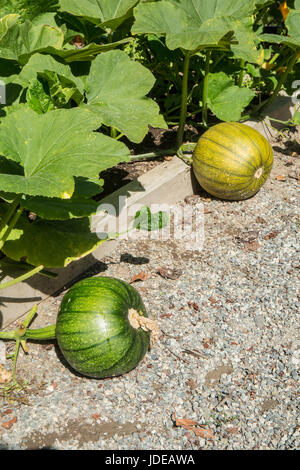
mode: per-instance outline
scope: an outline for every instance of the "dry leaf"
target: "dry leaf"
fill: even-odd
[[[254,241],[258,238],[259,234],[259,231],[255,230],[249,230],[251,231],[244,232],[234,238],[239,242],[250,243]]]
[[[157,273],[161,275],[161,277],[165,278],[166,279],[176,280],[177,279],[182,275],[182,271],[179,269],[174,269],[163,267],[157,271]]]
[[[237,434],[239,432],[239,428],[235,426],[229,426],[228,428],[227,426],[226,432],[232,434]]]
[[[138,274],[133,276],[130,281],[130,284],[135,282],[138,281],[144,281],[150,278],[151,277],[151,273],[147,273],[141,272]]]
[[[17,418],[16,416],[14,417],[10,420],[6,422],[5,421],[2,425],[2,427],[8,430],[17,422]]]
[[[185,202],[188,204],[193,205],[198,204],[201,200],[201,199],[199,195],[190,195],[185,198]]]
[[[205,439],[214,440],[214,436],[213,432],[209,429],[206,429],[202,427],[198,427],[200,428],[194,428],[193,431],[195,434],[197,436]]]
[[[195,420],[189,419],[179,419],[176,417],[176,413],[174,413],[175,425],[178,427],[182,427],[187,430],[189,431],[193,431],[195,435],[201,437],[205,439],[209,439],[213,440],[214,436],[211,430],[198,425],[198,424]]]
[[[6,370],[6,368],[0,364],[0,383],[3,384],[10,382],[12,378],[12,373]]]
[[[260,246],[258,242],[256,241],[252,241],[254,242],[246,242],[244,245],[245,250],[248,251],[256,251]]]
[[[198,424],[195,420],[189,419],[179,419],[176,417],[176,413],[174,413],[175,425],[178,427],[184,427],[184,429],[189,430],[193,430],[193,427],[197,425]]]
[[[266,240],[272,239],[275,238],[278,234],[278,232],[276,231],[272,232],[270,232],[263,238]]]
[[[285,181],[287,180],[286,176],[281,175],[277,175],[275,179],[278,181],[286,182]]]

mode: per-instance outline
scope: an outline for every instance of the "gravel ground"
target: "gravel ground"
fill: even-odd
[[[66,366],[56,346],[49,342],[45,344],[29,343],[30,354],[25,356],[21,351],[18,364],[18,378],[27,382],[23,390],[0,395],[0,449],[108,449],[120,450],[151,449],[299,449],[300,427],[298,414],[300,346],[297,288],[299,284],[299,260],[297,256],[299,217],[297,194],[299,158],[288,146],[275,144],[276,162],[270,178],[262,190],[252,199],[242,202],[222,202],[201,194],[188,198],[187,205],[203,202],[205,211],[204,221],[205,239],[202,251],[188,251],[181,241],[122,240],[119,251],[94,267],[86,275],[109,275],[128,281],[141,272],[151,275],[146,280],[133,283],[141,294],[151,316],[157,320],[162,331],[160,340],[133,371],[121,377],[104,380],[87,379],[75,374]],[[55,320],[63,293],[42,303],[34,327],[43,326]],[[175,279],[167,279],[158,274],[160,267],[175,270]],[[12,343],[6,343],[8,352],[13,349]],[[5,367],[12,367],[9,360]]]

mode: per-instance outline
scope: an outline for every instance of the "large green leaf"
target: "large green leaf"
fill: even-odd
[[[34,25],[28,20],[21,24],[15,21],[15,18],[8,18],[12,16],[14,17],[17,15],[8,15],[8,17],[1,18],[0,26],[5,21],[5,26],[0,27],[0,57],[17,61],[21,64],[25,64],[34,52],[43,51],[46,47],[51,47],[60,49],[63,45],[64,37],[62,30],[57,27],[46,25]]]
[[[235,37],[238,43],[239,44],[231,44],[231,49],[233,52],[235,58],[239,58],[251,63],[256,63],[261,65],[264,60],[264,51],[262,48],[260,51],[256,48],[259,43],[259,37],[255,32],[253,28],[253,18],[247,17],[241,20],[235,20],[235,25],[234,29],[235,33]]]
[[[89,18],[103,28],[107,27],[108,28],[115,29],[127,18],[130,13],[130,11],[138,2],[138,0],[59,0],[62,10],[70,13],[74,15]]]
[[[104,181],[99,179],[100,178],[90,180],[82,178],[75,178],[75,191],[70,199],[49,198],[41,197],[23,196],[20,206],[34,213],[43,219],[52,220],[67,220],[73,218],[78,218],[90,216],[95,214],[100,203],[90,198],[93,196],[98,195],[103,191],[103,185]]]
[[[222,38],[229,32],[235,30],[234,20],[250,16],[254,9],[254,0],[192,0],[162,0],[162,1],[147,3],[140,3],[134,10],[135,22],[132,29],[133,33],[154,33],[162,35],[166,35],[166,42],[168,47],[173,50],[179,47],[189,50],[194,50],[201,47],[217,45]]]
[[[99,203],[91,199],[87,199],[77,196],[72,196],[72,198],[67,200],[63,200],[56,198],[29,197],[21,201],[21,206],[30,211],[36,214],[43,219],[52,220],[66,220],[74,218],[80,218],[96,214]]]
[[[92,64],[89,75],[86,82],[86,93],[88,102],[87,107],[99,117],[100,121],[109,126],[116,128],[127,136],[132,142],[140,142],[148,132],[148,126],[167,128],[164,118],[159,114],[159,107],[154,101],[144,96],[151,90],[156,80],[150,71],[137,62],[130,60],[126,53],[122,51],[116,50],[101,55],[96,58]]]
[[[94,250],[103,241],[99,239],[95,233],[91,233],[89,218],[75,219],[64,221],[50,221],[39,219],[31,223],[25,217],[21,217],[16,227],[11,233],[2,250],[6,256],[16,261],[25,261],[34,266],[44,265],[45,267],[52,268],[64,267],[73,261],[81,258]]]
[[[58,75],[64,78],[73,83],[78,90],[83,96],[84,90],[83,81],[79,78],[74,76],[69,66],[61,63],[54,59],[52,56],[36,53],[31,57],[26,65],[25,65],[15,81],[15,83],[18,83],[24,87],[27,87],[29,83],[32,79],[37,78],[38,73],[40,74],[43,72],[53,72]]]
[[[124,144],[98,133],[92,131],[99,127],[100,118],[86,108],[60,109],[40,115],[25,107],[1,119],[0,129],[0,154],[20,164],[24,169],[24,175],[0,174],[0,190],[8,192],[22,193],[35,196],[58,197],[64,199],[70,199],[74,190],[74,176],[80,176],[94,178],[102,171],[130,158],[129,151]]]
[[[234,81],[223,72],[218,72],[220,73],[209,74],[208,79],[208,106],[216,115],[220,119],[224,121],[236,121],[240,120],[242,111],[248,105],[255,95],[253,91],[247,88],[240,88],[234,85]]]
[[[49,47],[44,50],[44,52],[57,56],[63,59],[68,63],[72,62],[85,61],[90,61],[94,59],[96,55],[105,52],[112,50],[128,42],[132,41],[132,38],[124,38],[124,39],[111,43],[103,44],[99,44],[91,43],[84,47],[79,49],[72,47],[68,49],[60,49],[53,47]]]

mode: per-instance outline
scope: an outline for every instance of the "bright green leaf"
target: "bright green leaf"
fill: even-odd
[[[26,100],[30,108],[34,110],[37,114],[42,114],[54,109],[54,105],[52,102],[51,97],[47,94],[41,81],[35,79],[30,82],[26,95]]]
[[[216,115],[220,119],[224,121],[239,121],[243,110],[248,105],[255,95],[253,91],[247,88],[240,88],[234,85],[234,81],[223,72],[209,74],[208,81],[208,106]]]
[[[87,106],[89,110],[93,111],[105,125],[114,127],[126,135],[132,142],[140,142],[148,132],[148,125],[165,128],[167,127],[161,115],[159,115],[159,107],[155,102],[145,96],[151,89],[155,83],[155,79],[151,72],[140,64],[129,59],[126,53],[118,50],[102,54],[93,61],[86,83]]]
[[[21,201],[21,206],[30,211],[36,214],[43,219],[52,220],[67,220],[73,218],[87,217],[96,213],[99,203],[93,200],[81,198],[77,195],[67,200],[63,200],[56,198],[28,197]]]
[[[76,16],[80,16],[88,18],[103,28],[107,28],[116,29],[129,15],[131,10],[138,2],[138,0],[59,0],[62,10],[70,13]]]
[[[295,125],[300,125],[300,111],[296,111],[293,117],[293,121]]]
[[[250,16],[254,9],[254,0],[239,0],[235,1],[229,0],[192,0],[162,0],[162,1],[147,3],[140,3],[134,10],[135,22],[132,29],[133,33],[154,33],[162,35],[166,35],[166,42],[168,47],[173,50],[179,47],[189,50],[194,50],[200,47],[205,47],[215,45],[228,33],[235,30],[234,20],[241,19],[247,16]]]
[[[6,256],[16,261],[24,260],[28,263],[34,266],[44,265],[45,267],[52,268],[64,267],[73,261],[79,259],[93,251],[99,244],[103,243],[95,233],[91,233],[90,228],[90,222],[88,218],[76,219],[65,221],[50,221],[39,219],[30,223],[25,217],[21,217],[16,227],[11,233],[2,250]]]
[[[33,111],[25,108],[2,118],[0,128],[0,154],[20,164],[24,169],[24,175],[0,174],[0,190],[8,192],[22,193],[34,196],[57,197],[64,199],[70,199],[74,191],[74,176],[81,176],[89,178],[96,178],[100,172],[130,158],[128,148],[122,143],[92,131],[99,127],[99,117],[90,112],[87,108],[59,109],[39,116]]]
[[[0,57],[17,61],[23,65],[28,61],[30,57],[34,52],[43,51],[48,47],[58,48],[59,49],[63,46],[64,38],[63,32],[60,28],[46,25],[34,25],[28,20],[21,24],[13,21],[9,22],[9,27],[0,27]],[[2,23],[6,17],[1,20],[0,26]],[[16,15],[8,15],[12,17]]]
[[[160,230],[161,229],[168,225],[169,221],[169,213],[160,211],[156,213],[151,213],[150,207],[144,206],[135,214],[133,225],[137,230],[152,231]]]
[[[28,62],[23,68],[21,72],[18,76],[15,82],[21,84],[25,88],[28,84],[33,78],[37,78],[38,73],[47,72],[53,72],[58,75],[70,81],[79,91],[83,96],[84,90],[83,83],[81,79],[74,76],[69,65],[66,65],[59,62],[52,57],[47,55],[36,53],[30,58]]]

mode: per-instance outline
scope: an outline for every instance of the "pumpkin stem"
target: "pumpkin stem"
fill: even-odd
[[[129,309],[128,316],[129,321],[132,327],[136,329],[141,328],[145,331],[150,331],[151,333],[151,348],[158,341],[160,330],[156,321],[149,318],[141,315],[134,309]]]

